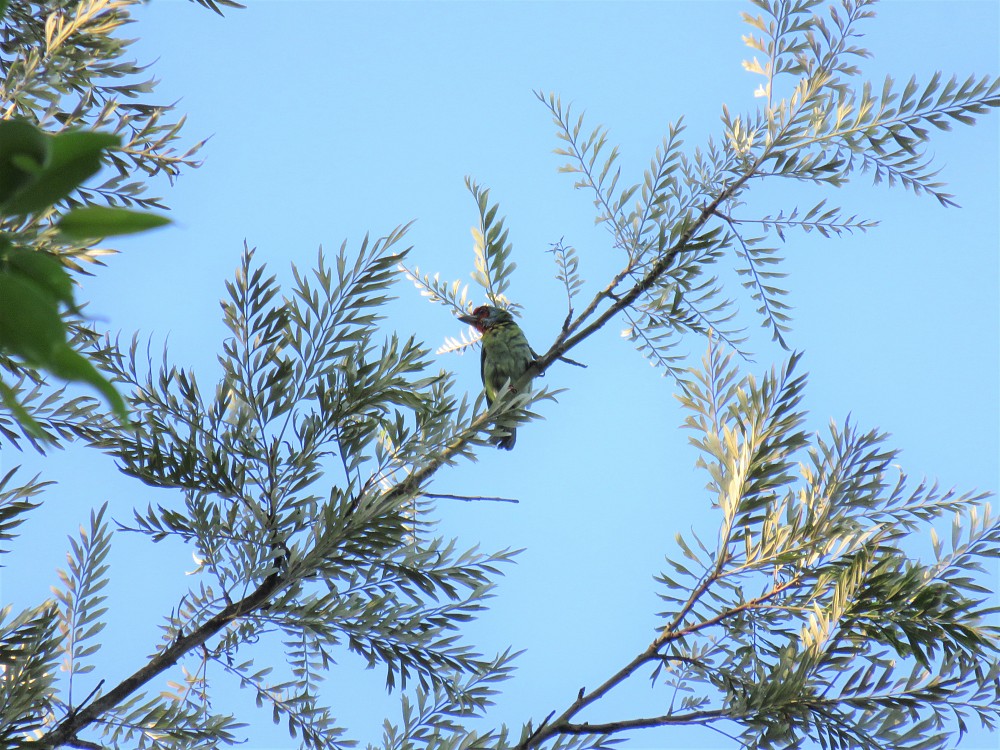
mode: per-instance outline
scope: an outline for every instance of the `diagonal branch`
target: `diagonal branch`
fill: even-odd
[[[588,693],[582,688],[572,704],[554,721],[547,721],[515,749],[522,750],[539,747],[552,736],[571,734],[607,734],[635,729],[675,724],[704,723],[727,717],[732,718],[731,712],[716,710],[703,711],[686,714],[674,714],[650,719],[642,718],[597,724],[584,723],[578,724],[570,722],[581,710],[600,699],[614,688],[628,679],[643,665],[661,659],[660,651],[665,644],[719,623],[746,610],[754,608],[778,595],[799,582],[798,576],[773,588],[765,594],[719,613],[715,617],[678,629],[683,618],[718,577],[718,569],[707,576],[672,622],[643,651],[592,691]]]
[[[562,734],[572,735],[591,734],[606,735],[629,730],[674,725],[703,724],[719,720],[732,718],[731,712],[725,709],[715,709],[711,710],[697,711],[684,714],[668,714],[663,716],[642,718],[600,723],[585,722],[578,724],[567,724],[561,729]]]
[[[87,747],[77,739],[77,734],[100,719],[101,715],[112,710],[134,692],[152,679],[175,665],[189,652],[201,646],[235,620],[262,609],[287,582],[276,573],[267,578],[249,595],[229,605],[186,636],[176,639],[172,644],[149,660],[146,664],[109,691],[84,708],[70,713],[51,730],[37,740],[37,747],[53,749],[64,745]]]
[[[687,247],[696,234],[715,214],[720,205],[734,197],[759,168],[759,163],[754,163],[742,176],[720,192],[708,205],[703,208],[696,218],[671,247],[667,248],[652,264],[646,274],[625,293],[615,296],[612,290],[631,272],[628,267],[617,274],[608,286],[596,295],[588,306],[557,338],[554,344],[544,355],[540,356],[529,370],[529,378],[544,372],[550,364],[602,328],[615,316],[630,306],[645,292],[652,288],[671,266],[675,260]],[[600,313],[596,314],[601,301],[606,298],[613,300],[612,304]],[[584,325],[592,317],[591,321]]]

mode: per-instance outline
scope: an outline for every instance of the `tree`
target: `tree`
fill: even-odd
[[[552,248],[567,299],[566,323],[538,359],[535,374],[556,370],[560,359],[619,315],[628,317],[636,347],[675,380],[720,522],[714,541],[677,537],[684,558],[660,575],[664,611],[650,645],[601,683],[516,733],[469,730],[465,720],[482,712],[511,668],[512,653],[483,656],[457,638],[513,552],[481,553],[435,537],[427,516],[432,481],[440,469],[487,448],[491,426],[529,422],[532,405],[555,394],[548,386],[498,399],[490,409],[460,393],[450,372],[432,371],[427,350],[414,339],[383,331],[379,318],[395,281],[404,273],[433,300],[465,312],[471,299],[460,283],[443,283],[408,265],[404,226],[319,260],[284,292],[248,248],[222,306],[228,334],[214,388],[168,358],[152,366],[138,341],[90,336],[91,354],[132,399],[133,430],[110,421],[95,400],[78,399],[67,432],[112,454],[126,473],[151,486],[178,489],[183,502],[138,509],[128,528],[153,540],[180,539],[196,553],[198,579],[171,614],[155,655],[116,685],[84,684],[101,626],[110,524],[98,509],[75,547],[57,602],[4,619],[0,633],[5,669],[0,704],[10,746],[34,731],[41,746],[209,747],[239,741],[238,720],[213,707],[207,665],[236,676],[310,747],[345,747],[350,739],[322,703],[319,685],[340,643],[384,669],[388,686],[403,689],[403,721],[385,726],[385,747],[600,747],[642,727],[689,723],[734,725],[744,746],[787,747],[812,739],[825,746],[938,747],[950,742],[944,722],[997,721],[999,660],[987,592],[971,573],[1000,550],[1000,528],[977,493],[944,492],[896,474],[884,434],[845,422],[816,437],[806,431],[798,353],[759,379],[738,372],[743,333],[731,325],[731,291],[712,269],[731,256],[767,330],[780,342],[790,325],[782,298],[777,242],[796,227],[836,236],[872,225],[822,204],[808,211],[744,216],[742,202],[758,182],[788,178],[836,187],[864,171],[950,202],[923,158],[933,124],[968,123],[999,103],[993,79],[884,86],[878,96],[858,81],[856,33],[870,15],[867,2],[823,13],[816,2],[760,2],[751,44],[764,59],[748,65],[764,75],[761,112],[742,118],[725,113],[723,140],[693,153],[682,150],[680,124],[673,126],[641,182],[621,187],[616,149],[554,96],[538,94],[554,118],[568,168],[593,198],[623,265],[598,293],[580,304],[582,256],[563,242]],[[492,303],[506,305],[514,254],[498,208],[485,190],[469,183],[479,214],[474,277]],[[639,673],[680,696],[664,714],[592,719],[589,713],[613,689]],[[946,514],[957,517],[951,545],[935,544],[934,562],[921,562],[907,544],[914,532]],[[37,480],[17,486],[10,474],[2,501],[5,540],[43,487]],[[252,663],[256,643],[281,640],[288,679]],[[674,345],[693,334],[709,341],[702,366],[688,369]],[[179,664],[185,680],[158,694],[161,676]],[[56,685],[53,667],[62,659],[68,674]]]

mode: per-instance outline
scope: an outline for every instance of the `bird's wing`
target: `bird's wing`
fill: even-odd
[[[485,370],[486,364],[486,348],[483,342],[481,342],[481,378],[484,385],[484,390],[486,395],[486,399],[488,407],[492,405],[492,399],[490,396],[490,390],[486,381],[486,374]]]

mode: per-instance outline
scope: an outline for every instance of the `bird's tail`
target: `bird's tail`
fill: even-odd
[[[501,436],[495,436],[491,442],[499,448],[507,450],[512,450],[516,441],[516,429],[510,429],[509,434]]]

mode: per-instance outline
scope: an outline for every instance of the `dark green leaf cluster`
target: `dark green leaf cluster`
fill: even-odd
[[[16,411],[0,411],[0,437],[12,446],[21,446],[22,438],[40,453],[44,454],[49,447],[71,440],[88,425],[96,431],[107,421],[99,403],[88,395],[69,396],[65,388],[54,388],[34,369],[23,366],[13,359],[0,354],[0,367],[13,376],[6,382],[34,424],[32,429],[26,429],[24,422],[20,421]],[[76,337],[71,340],[71,346],[77,346]],[[35,430],[41,434],[35,438]]]
[[[139,0],[99,0],[86,2],[55,0],[12,0],[7,9],[0,37],[3,53],[0,57],[0,99],[7,117],[20,117],[51,132],[79,128],[109,130],[121,138],[123,149],[108,158],[113,172],[102,184],[83,193],[82,201],[163,208],[158,199],[142,197],[149,184],[145,181],[133,181],[133,174],[176,176],[182,167],[195,165],[193,158],[198,145],[180,154],[175,149],[183,119],[165,121],[173,105],[150,103],[146,97],[156,85],[144,67],[126,57],[131,40],[121,38],[118,33],[131,22],[129,11]]]
[[[16,357],[22,366],[45,371],[64,380],[87,383],[97,389],[112,406],[119,418],[127,418],[124,402],[112,386],[98,373],[94,366],[71,345],[62,307],[76,314],[72,281],[60,255],[39,245],[58,246],[58,240],[25,244],[24,232],[10,234],[0,231],[0,354]],[[24,120],[0,120],[0,218],[12,217],[21,220],[48,213],[54,205],[66,200],[82,183],[98,171],[103,157],[120,143],[116,135],[84,131],[66,131],[50,136]],[[54,223],[61,237],[83,239],[141,231],[167,223],[164,217],[119,208],[88,207],[71,210]],[[0,397],[33,441],[46,439],[49,435],[27,410],[18,387],[23,381],[18,377],[13,388],[0,379]]]
[[[107,251],[93,247],[100,238],[148,229],[166,223],[164,218],[127,209],[161,207],[158,199],[143,197],[150,182],[133,178],[137,172],[148,178],[162,173],[171,179],[184,167],[197,165],[193,158],[198,145],[180,155],[175,150],[183,120],[169,120],[170,106],[150,103],[147,96],[155,85],[141,66],[125,57],[130,42],[118,36],[138,0],[39,1],[17,0],[3,4],[3,23],[0,33],[0,101],[5,115],[0,123],[0,290],[0,365],[10,377],[0,382],[0,395],[33,444],[47,440],[60,430],[45,426],[47,413],[36,414],[27,406],[38,381],[29,370],[38,368],[65,380],[84,382],[98,389],[123,419],[126,413],[121,398],[68,341],[67,316],[72,326],[75,313],[67,270],[83,271],[80,262],[95,263]],[[88,179],[100,174],[97,186],[83,186]]]
[[[54,708],[53,683],[57,674],[61,640],[57,630],[57,618],[54,605],[46,605],[25,610],[12,618],[10,606],[0,609],[0,720],[0,746],[13,750],[34,746],[30,737],[44,726]]]

